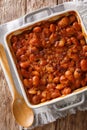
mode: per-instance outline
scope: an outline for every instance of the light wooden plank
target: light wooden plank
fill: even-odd
[[[0,16],[0,24],[3,23],[7,22],[14,19],[18,18],[24,15],[25,13],[25,0],[0,0],[0,13],[1,11]]]
[[[57,0],[57,4],[61,4],[65,2],[69,2],[71,0]]]
[[[11,94],[10,94],[8,86],[3,73],[0,65],[0,130],[19,130],[19,125],[16,123],[15,122],[14,118],[13,118],[11,106],[12,100]],[[23,16],[25,13],[25,0],[0,0],[0,24],[3,23],[4,23],[17,18]]]
[[[67,0],[57,0],[57,4],[60,4],[64,2],[65,1]]]
[[[11,106],[12,98],[8,88],[8,86],[3,73],[0,65],[0,130],[15,130],[13,129],[19,130],[19,126],[18,126],[16,122],[15,124],[15,121],[13,117],[12,112]]]
[[[57,0],[27,0],[27,5],[26,12],[30,12],[43,7],[50,6],[55,6],[57,4]]]

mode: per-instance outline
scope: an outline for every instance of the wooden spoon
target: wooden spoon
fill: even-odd
[[[34,114],[32,109],[28,107],[23,98],[18,92],[15,86],[11,73],[7,59],[7,58],[3,45],[0,44],[0,59],[3,70],[5,72],[5,76],[7,76],[8,80],[9,85],[10,83],[10,89],[12,94],[13,100],[12,106],[13,112],[13,114],[16,120],[20,125],[24,127],[28,127],[31,126],[34,120]]]

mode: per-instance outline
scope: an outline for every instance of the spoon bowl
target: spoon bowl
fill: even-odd
[[[22,97],[17,99],[16,98],[13,102],[13,106],[12,104],[13,110],[13,114],[15,118],[18,123],[25,127],[27,127],[31,126],[34,119],[34,116],[32,116],[33,114],[32,108],[31,110],[25,103],[24,99]]]
[[[24,100],[24,99],[18,92],[14,83],[11,73],[7,58],[4,48],[2,44],[0,44],[0,62],[3,70],[5,74],[6,78],[8,78],[8,79],[7,81],[10,86],[10,88],[13,99],[12,107],[13,113],[14,116],[16,121],[22,126],[27,128],[27,127],[31,126],[34,120],[34,113],[32,109],[28,107]]]

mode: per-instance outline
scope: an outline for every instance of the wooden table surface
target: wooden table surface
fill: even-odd
[[[7,22],[20,17],[24,15],[25,14],[40,8],[42,7],[49,6],[54,6],[54,5],[62,3],[62,0],[0,0],[0,24]],[[12,98],[8,88],[8,86],[3,73],[0,65],[0,130],[19,130],[20,128],[16,122],[15,121],[12,115],[11,106]],[[33,130],[87,130],[87,112],[82,112],[78,111],[75,115],[69,115],[66,117],[58,120],[53,123],[46,125],[42,127],[36,128]]]

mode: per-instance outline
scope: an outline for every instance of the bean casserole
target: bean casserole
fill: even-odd
[[[40,22],[40,24],[33,26],[31,29],[23,31],[21,34],[13,35],[12,36],[10,40],[11,44],[11,50],[14,54],[14,58],[16,59],[16,65],[20,75],[21,75],[21,79],[23,84],[30,103],[35,105],[44,102],[57,98],[63,95],[66,95],[71,93],[75,90],[79,88],[83,87],[87,85],[87,46],[85,37],[83,32],[82,31],[81,23],[78,20],[74,12],[73,11],[68,14],[70,15],[62,16],[55,20],[47,20]]]

